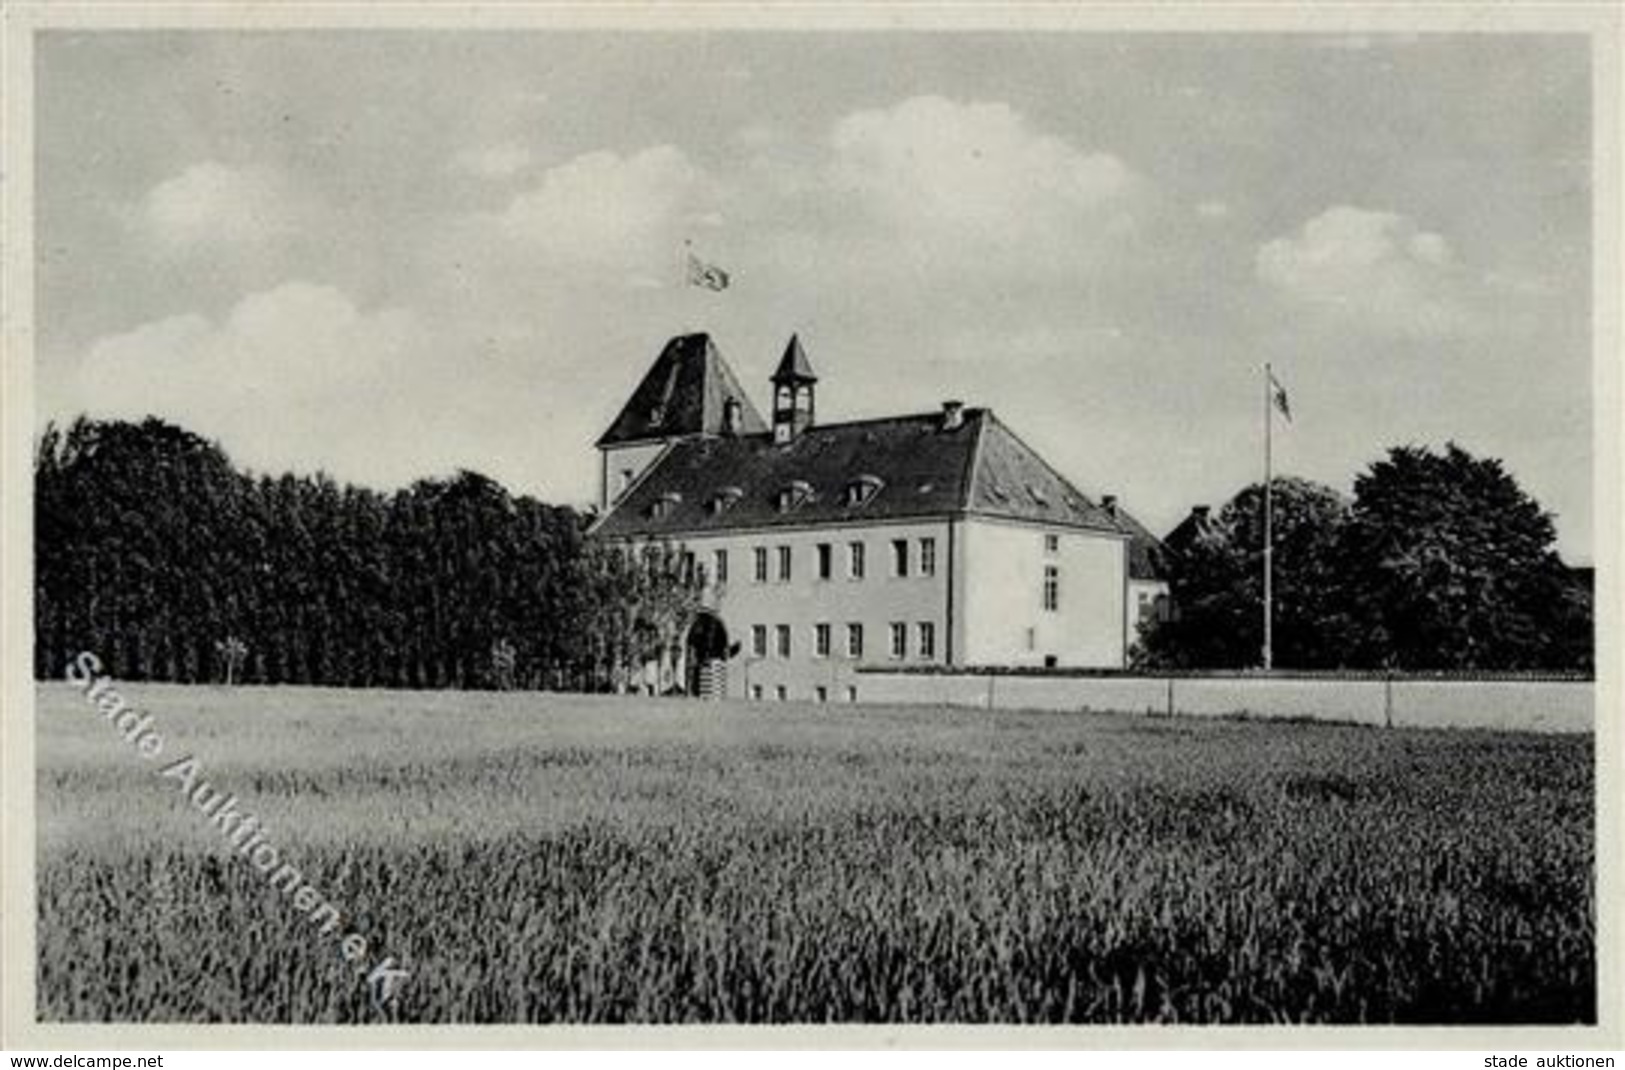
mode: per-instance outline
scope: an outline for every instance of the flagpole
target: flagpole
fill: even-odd
[[[1273,620],[1272,603],[1273,595],[1272,480],[1272,432],[1273,376],[1271,366],[1267,361],[1264,367],[1264,457],[1265,477],[1264,481],[1263,582],[1263,669],[1269,672],[1273,667]]]

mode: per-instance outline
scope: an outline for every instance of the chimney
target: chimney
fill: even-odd
[[[947,400],[942,402],[941,411],[941,429],[945,431],[955,430],[963,424],[963,403],[958,400]]]
[[[738,399],[730,396],[726,399],[723,409],[723,434],[728,437],[735,437],[740,433],[742,416],[742,407]]]
[[[1115,518],[1118,514],[1118,500],[1116,495],[1104,495],[1101,500],[1102,508]]]
[[[1197,505],[1192,507],[1191,516],[1196,520],[1200,522],[1204,522],[1209,518],[1210,510],[1210,505]]]

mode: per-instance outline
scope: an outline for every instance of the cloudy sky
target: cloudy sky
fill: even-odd
[[[1391,445],[1445,443],[1500,457],[1557,518],[1566,556],[1591,559],[1589,74],[1584,39],[1555,37],[1108,36],[1051,34],[121,33],[46,33],[37,54],[38,418],[157,413],[218,439],[237,462],[260,471],[317,470],[383,488],[468,466],[551,501],[586,502],[596,493],[595,440],[670,334],[707,329],[765,409],[766,379],[791,332],[799,332],[819,374],[823,420],[931,409],[948,396],[991,407],[1088,493],[1115,493],[1155,530],[1261,475],[1261,363],[1271,360],[1291,393],[1296,422],[1276,435],[1278,469],[1343,487]],[[735,278],[722,295],[678,285],[683,239]]]

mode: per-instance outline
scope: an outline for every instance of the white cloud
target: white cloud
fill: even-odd
[[[211,160],[193,165],[152,187],[140,204],[139,221],[149,235],[166,247],[181,250],[209,245],[251,245],[265,242],[293,231],[300,208],[272,172],[259,168],[235,168]]]
[[[222,441],[236,462],[264,471],[325,469],[343,477],[389,484],[444,467],[424,433],[421,401],[425,395],[422,325],[404,309],[363,310],[340,290],[304,282],[292,282],[243,298],[219,321],[195,312],[171,317],[93,342],[80,365],[74,406],[99,416],[134,418],[155,414]]]
[[[716,225],[716,207],[710,202],[705,175],[679,150],[671,146],[656,146],[625,156],[603,150],[579,156],[545,172],[537,185],[517,195],[500,215],[483,220],[498,227],[501,235],[523,246],[538,268],[555,267],[566,271],[599,270],[623,276],[671,263],[684,234],[694,227]]]
[[[1459,332],[1469,325],[1464,284],[1456,269],[1454,253],[1444,236],[1420,228],[1413,220],[1396,213],[1338,205],[1307,221],[1296,234],[1279,237],[1259,247],[1255,267],[1260,278],[1283,294],[1339,318],[1385,332],[1421,336],[1433,336]]]
[[[1087,152],[1058,137],[1035,131],[1023,116],[1004,103],[960,103],[937,96],[921,96],[887,109],[860,111],[841,120],[832,132],[830,180],[839,188],[858,194],[873,213],[890,219],[944,225],[960,231],[969,226],[1006,233],[1042,231],[1051,226],[1057,213],[1071,216],[1095,212],[1120,201],[1133,188],[1134,176],[1124,161],[1107,152]]]
[[[1226,202],[1218,200],[1210,200],[1199,203],[1195,210],[1199,216],[1206,219],[1220,219],[1227,218],[1231,213],[1231,208]]]
[[[454,169],[481,178],[495,180],[509,178],[526,169],[533,162],[533,154],[529,148],[515,140],[492,145],[466,148],[457,154],[453,162]]]

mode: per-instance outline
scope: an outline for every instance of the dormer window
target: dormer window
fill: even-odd
[[[669,491],[658,496],[650,507],[650,517],[657,519],[663,519],[670,516],[682,499],[680,493]]]
[[[649,412],[649,423],[651,427],[659,427],[663,425],[665,421],[665,409],[663,405],[657,404],[652,406]]]
[[[779,491],[776,500],[778,511],[782,513],[792,511],[811,500],[813,496],[813,489],[810,484],[802,480],[795,480]]]
[[[864,474],[849,482],[845,487],[843,501],[847,507],[860,507],[871,501],[883,486],[883,481],[871,474]]]
[[[1030,484],[1027,487],[1028,494],[1033,502],[1040,508],[1047,509],[1050,507],[1050,500],[1040,488]]]
[[[725,486],[717,491],[710,501],[710,510],[713,515],[720,515],[732,507],[744,494],[738,486]]]

